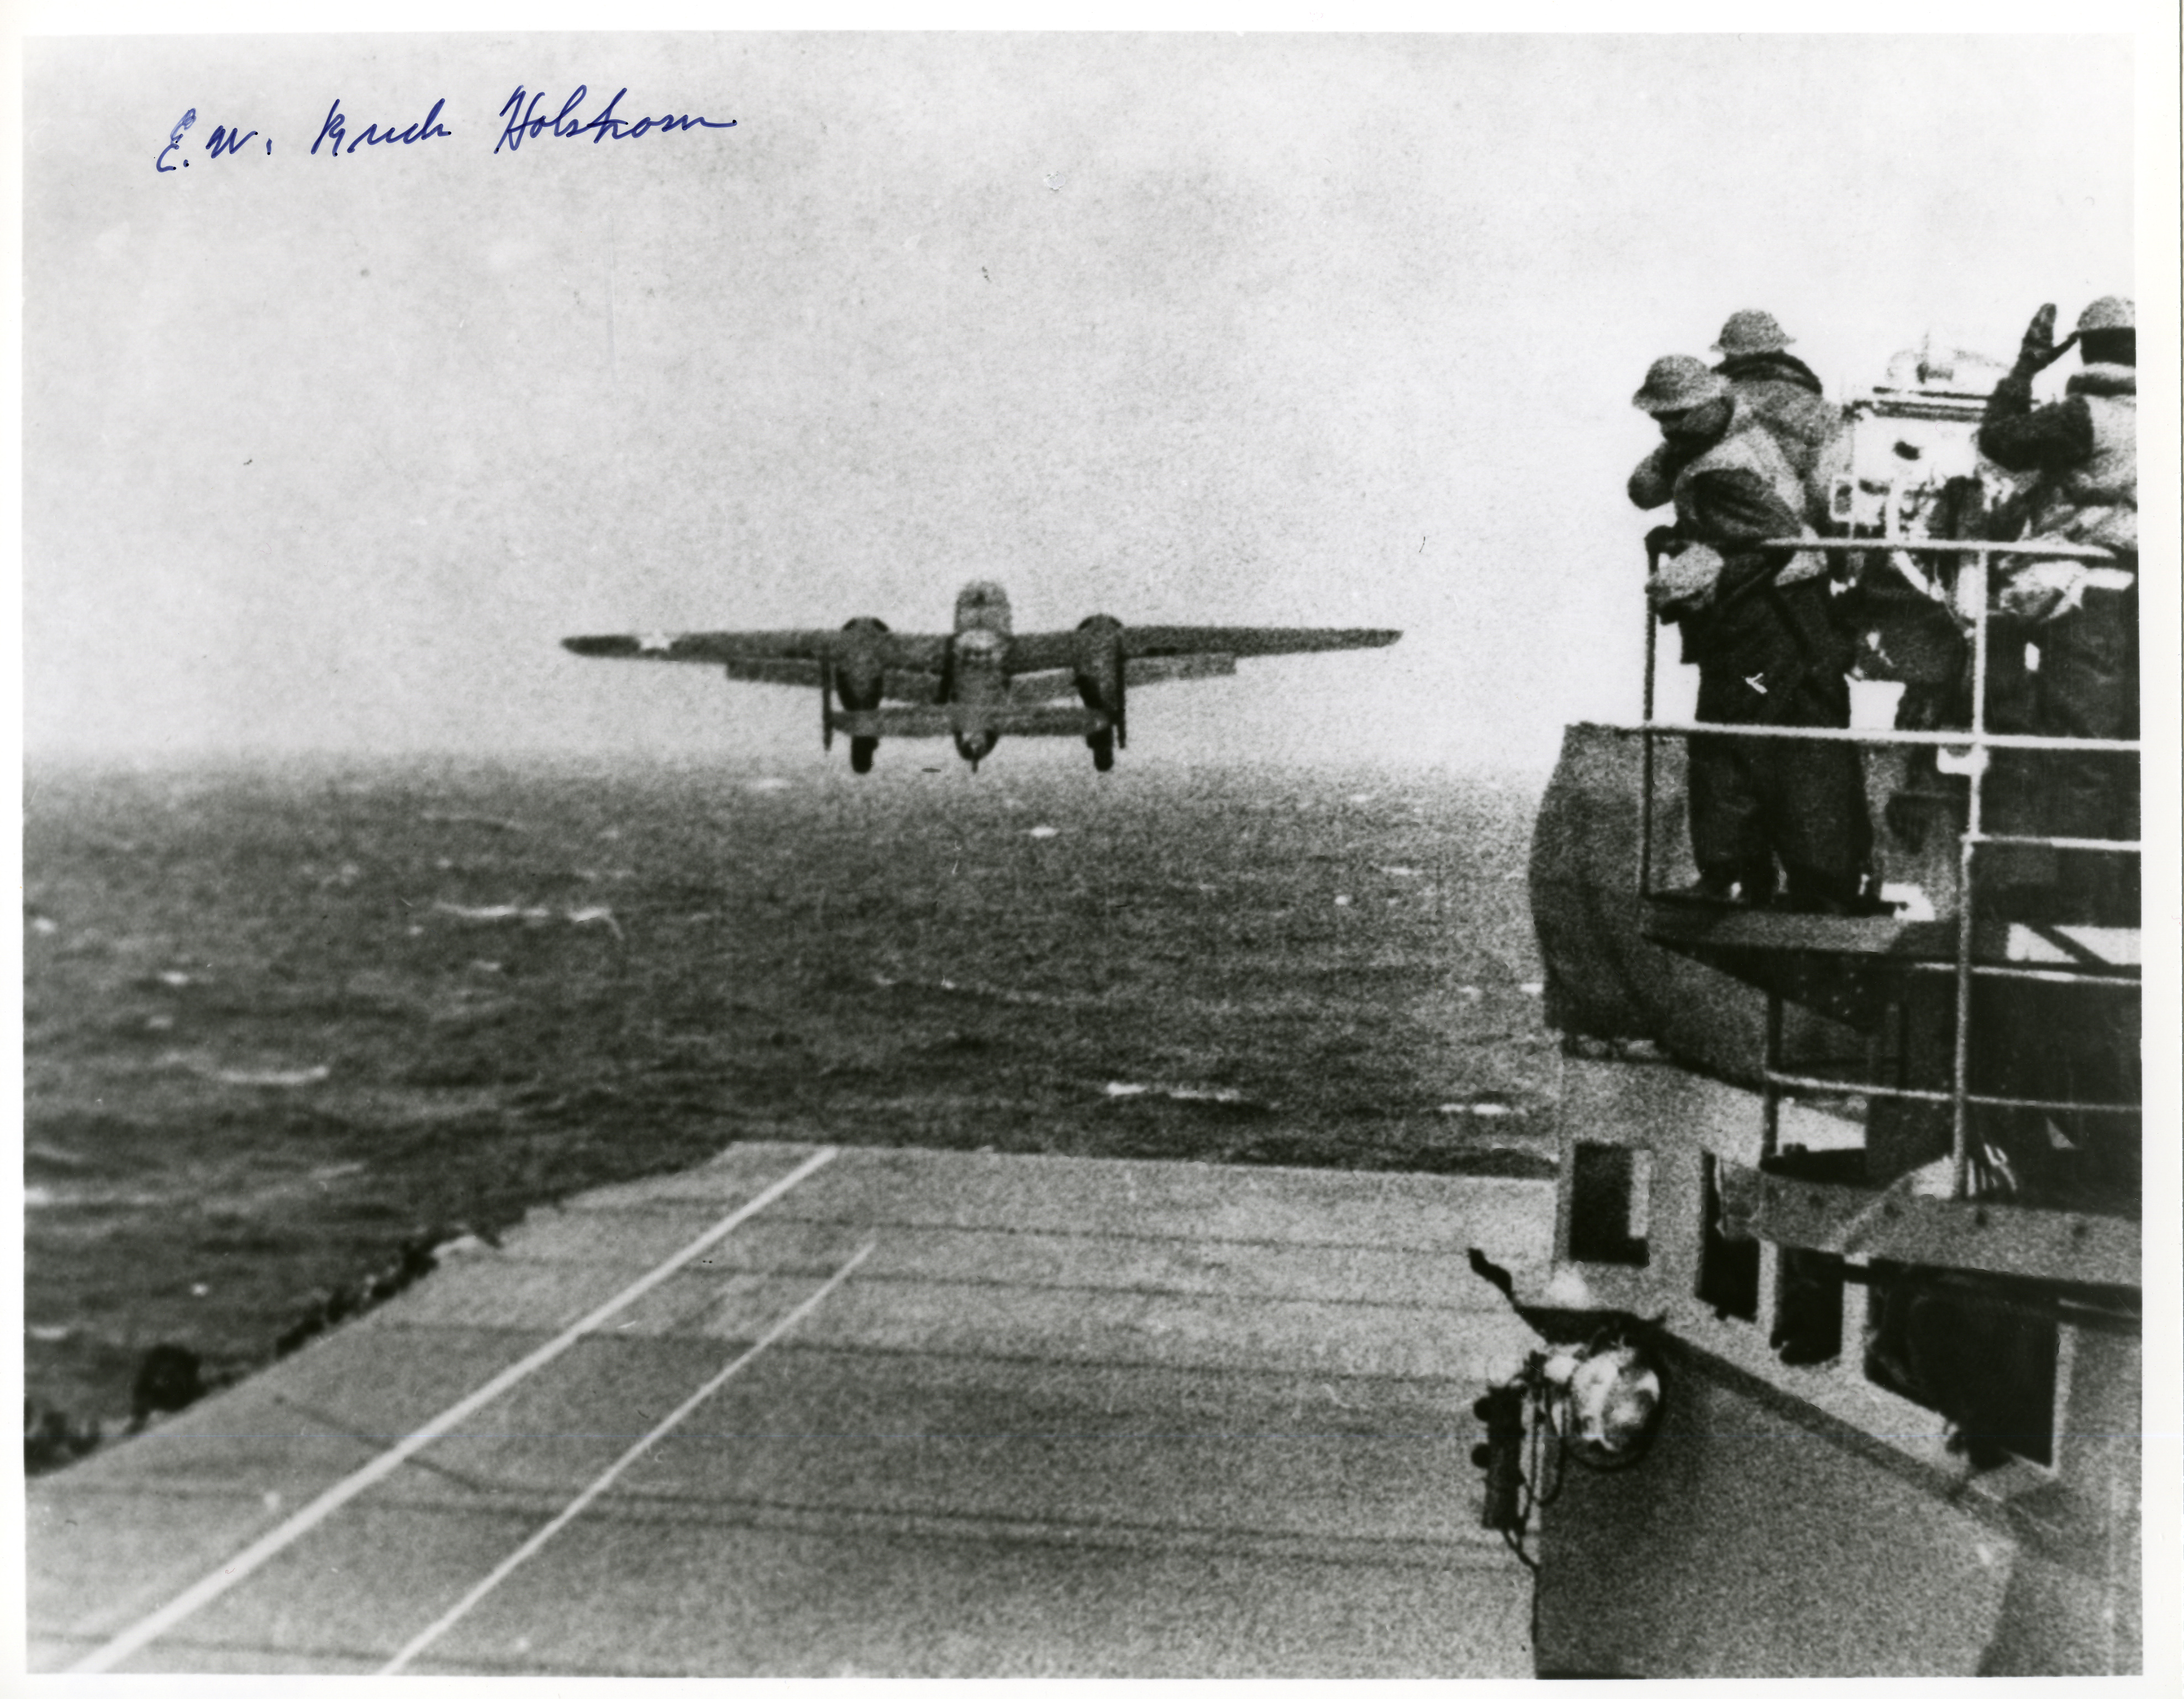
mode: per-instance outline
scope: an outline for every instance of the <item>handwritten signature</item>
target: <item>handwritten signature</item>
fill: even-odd
[[[338,157],[345,151],[353,154],[359,148],[395,143],[407,146],[422,141],[449,137],[452,132],[437,121],[446,103],[444,98],[436,100],[424,120],[403,130],[388,129],[382,132],[376,125],[369,125],[344,148],[347,122],[337,96],[309,151],[315,157],[321,144],[332,139],[331,156]]]
[[[255,128],[247,132],[224,125],[214,126],[207,142],[206,152],[215,160],[240,151],[243,145],[259,135]],[[198,121],[195,108],[187,110],[170,132],[169,143],[155,159],[155,170],[164,174],[173,173],[177,168],[166,163],[169,156],[181,150],[185,133]],[[265,142],[265,153],[271,153],[271,141],[269,136]],[[185,158],[182,167],[187,168],[190,162]]]
[[[627,89],[619,90],[596,116],[580,123],[575,115],[589,92],[587,86],[579,85],[550,118],[541,114],[539,108],[546,97],[543,92],[528,95],[520,84],[498,114],[508,120],[493,151],[516,151],[525,139],[536,140],[547,134],[566,139],[616,140],[639,137],[652,131],[685,131],[698,127],[721,129],[736,127],[736,120],[717,121],[694,115],[667,115],[627,120],[616,116],[616,108]]]
[[[506,121],[493,152],[516,151],[523,142],[549,135],[565,139],[618,140],[636,138],[652,132],[735,128],[736,120],[716,120],[694,114],[666,114],[631,119],[617,115],[617,106],[628,91],[621,88],[594,117],[581,118],[578,112],[589,93],[582,84],[550,115],[543,110],[543,92],[528,93],[520,84],[499,114]],[[371,123],[352,136],[350,119],[335,97],[309,151],[337,158],[364,149],[450,139],[454,133],[441,120],[448,100],[436,99],[422,120],[401,128]],[[214,160],[231,156],[261,136],[259,130],[219,125],[213,127],[203,150]],[[170,175],[180,168],[168,161],[184,149],[186,136],[198,122],[198,109],[191,108],[170,131],[168,143],[155,158],[155,170]],[[263,153],[271,155],[274,143],[270,134],[263,138]],[[181,169],[192,163],[184,156]]]

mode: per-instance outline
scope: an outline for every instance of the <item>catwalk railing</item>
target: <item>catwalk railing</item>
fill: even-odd
[[[1972,677],[1967,727],[1935,730],[1774,727],[1655,720],[1658,626],[1647,610],[1643,721],[1617,731],[1641,738],[1641,796],[1638,884],[1641,900],[1651,897],[1656,812],[1654,739],[1660,737],[1841,742],[1871,747],[1933,747],[1954,752],[1967,777],[1965,817],[1955,861],[1954,960],[1906,962],[1908,972],[1951,972],[1956,980],[1952,1083],[1948,1091],[1858,1080],[1830,1080],[1785,1071],[1781,1052],[1780,995],[1770,990],[1763,1072],[1765,1089],[1763,1151],[1772,1156],[1783,1093],[1816,1090],[1949,1105],[1952,1122],[1952,1195],[1960,1200],[1970,1195],[1975,1108],[2096,1115],[2137,1115],[2142,1104],[2018,1097],[1973,1091],[1971,1040],[1975,982],[1982,978],[2036,979],[2108,993],[2137,992],[2137,978],[2061,968],[2027,968],[1978,961],[1975,945],[1978,852],[1989,847],[2014,846],[2101,854],[2139,855],[2140,841],[2020,833],[1987,833],[1982,828],[1982,792],[1992,750],[2038,751],[2104,757],[2140,754],[2141,741],[1991,732],[1986,724],[1992,634],[1990,562],[1999,556],[2081,561],[2113,573],[2116,557],[2105,550],[2063,543],[1897,537],[1782,538],[1759,546],[1769,549],[1958,557],[1962,560],[1953,587],[1930,577],[1933,600],[1947,603],[1969,626]]]

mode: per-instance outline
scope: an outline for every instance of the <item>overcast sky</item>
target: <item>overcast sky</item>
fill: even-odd
[[[25,596],[27,750],[791,750],[817,761],[816,704],[698,670],[578,660],[557,646],[568,632],[838,624],[855,613],[938,631],[964,578],[1003,580],[1024,630],[1082,619],[1397,625],[1394,650],[1248,664],[1236,680],[1169,688],[1137,703],[1131,760],[1373,752],[1427,764],[1543,765],[1568,719],[1635,716],[1644,526],[1621,487],[1654,435],[1629,397],[1657,354],[1704,352],[1730,310],[1769,308],[1836,390],[1867,384],[1922,333],[2008,358],[2033,308],[2132,289],[2132,60],[2120,39],[748,36],[34,40],[25,53]],[[544,137],[495,154],[499,109],[519,83],[559,103],[580,82],[625,115],[696,113],[736,126],[599,143]],[[441,113],[448,138],[314,159],[309,150],[337,96],[351,136]],[[192,108],[184,171],[154,172],[167,132]],[[205,153],[215,124],[259,132],[235,158]]]

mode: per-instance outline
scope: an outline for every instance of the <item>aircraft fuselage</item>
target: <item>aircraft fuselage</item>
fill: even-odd
[[[975,581],[965,586],[956,599],[953,633],[944,686],[944,700],[961,708],[999,710],[1006,703],[1008,688],[1006,667],[1013,616],[1008,596],[1001,585],[988,581]],[[975,766],[992,752],[1000,734],[974,714],[959,720],[954,740],[960,755]]]

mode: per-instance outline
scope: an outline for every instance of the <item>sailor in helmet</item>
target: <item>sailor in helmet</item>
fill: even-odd
[[[1713,367],[1748,413],[1769,431],[1804,486],[1803,517],[1816,526],[1827,522],[1834,480],[1848,468],[1848,437],[1844,409],[1825,400],[1821,379],[1802,360],[1786,351],[1793,339],[1769,312],[1746,309],[1730,315],[1713,348],[1724,357]],[[1670,500],[1673,482],[1665,444],[1633,473],[1629,492],[1635,504],[1647,510]]]
[[[2016,365],[1992,391],[1977,440],[1981,453],[2006,470],[2032,475],[2025,537],[2109,549],[2114,563],[2032,560],[2004,574],[1996,599],[1986,721],[1993,730],[2093,739],[2137,737],[2137,682],[2135,310],[2131,301],[2111,295],[2086,308],[2071,337],[2055,344],[2055,305],[2042,305],[2026,330]],[[1998,830],[2052,836],[2134,840],[2138,837],[2137,768],[2131,758],[2000,752],[1989,786]],[[2044,852],[2013,850],[2002,858],[1997,883],[2015,884],[2020,918],[2137,923],[2135,857],[2098,852],[2064,852],[2043,866]],[[2032,380],[2077,345],[2084,363],[2058,403],[2034,405]],[[2037,666],[2028,666],[2027,643],[2037,649]]]
[[[1803,483],[1775,437],[1724,376],[1689,356],[1668,356],[1654,363],[1633,404],[1655,419],[1664,440],[1648,462],[1667,476],[1676,521],[1650,533],[1648,599],[1659,617],[1681,627],[1685,660],[1699,666],[1698,719],[1730,725],[1847,727],[1850,646],[1831,616],[1828,570],[1819,552],[1759,548],[1767,540],[1806,535]],[[1765,903],[1774,897],[1778,861],[1786,881],[1785,905],[1799,911],[1847,913],[1863,910],[1870,839],[1858,753],[1847,743],[1702,737],[1689,741],[1690,825],[1699,880],[1683,895],[1700,900]]]
[[[1825,399],[1821,381],[1804,362],[1786,351],[1793,340],[1769,312],[1747,309],[1730,315],[1713,348],[1724,357],[1714,368],[1774,436],[1807,487],[1807,516],[1816,524],[1826,521],[1834,476],[1847,469],[1847,432],[1844,409]]]
[[[1977,439],[1981,452],[2004,469],[2029,476],[2022,538],[2108,549],[2109,560],[1997,559],[1990,620],[1986,724],[1995,732],[2078,738],[2131,739],[2138,736],[2135,313],[2131,300],[2107,296],[2086,307],[2070,338],[2055,343],[2056,307],[2043,304],[2027,327],[2014,368],[1992,390]],[[1975,1047],[1977,1088],[1995,1097],[2126,1106],[2142,1100],[2142,1055],[2137,1006],[2054,983],[1989,981],[1975,989],[1974,1029],[1985,1023],[1987,1043]],[[2135,842],[2141,838],[2137,756],[1997,749],[1983,787],[1982,828],[1993,835]],[[2022,1189],[2081,1202],[2102,1195],[2137,1203],[2143,1180],[2139,1118],[2109,1113],[1997,1108],[1981,1113],[1975,1128],[1986,1148],[2003,1151]],[[2007,843],[1982,849],[1976,870],[1981,908],[2011,921],[2137,928],[2141,923],[2137,854]],[[2084,360],[2059,402],[2035,405],[2033,380],[2076,344]]]

